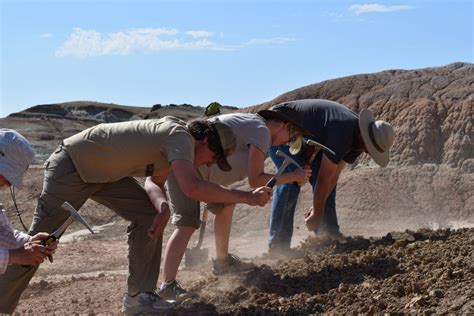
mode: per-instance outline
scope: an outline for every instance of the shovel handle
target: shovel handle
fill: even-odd
[[[207,218],[208,214],[208,210],[206,207],[203,212],[199,234],[199,238],[196,247],[197,248],[199,249],[201,246],[204,238],[206,226]]]
[[[202,222],[205,223],[207,222],[208,214],[208,210],[206,207],[203,212],[202,218]]]

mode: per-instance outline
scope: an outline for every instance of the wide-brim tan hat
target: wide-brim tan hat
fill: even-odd
[[[359,113],[359,126],[362,138],[369,154],[376,163],[382,167],[386,167],[388,164],[390,156],[390,148],[393,144],[395,137],[395,131],[391,124],[381,120],[376,120],[373,114],[370,110],[364,109]]]

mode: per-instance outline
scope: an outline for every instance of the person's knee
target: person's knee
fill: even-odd
[[[219,220],[231,217],[233,217],[233,213],[235,208],[235,205],[234,204],[230,205],[222,205],[222,207],[213,209],[211,208],[208,210],[215,215],[215,220]]]
[[[192,226],[181,225],[177,225],[176,227],[176,231],[180,234],[192,235],[196,230],[196,228]]]

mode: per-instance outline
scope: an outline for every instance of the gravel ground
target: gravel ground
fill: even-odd
[[[323,238],[310,237],[298,247],[302,255],[299,259],[271,259],[267,255],[251,258],[256,267],[246,273],[216,277],[211,274],[208,266],[180,271],[180,280],[185,287],[198,293],[200,297],[185,301],[169,314],[176,315],[210,314],[233,315],[259,315],[333,313],[341,314],[354,313],[378,314],[383,313],[395,314],[400,313],[441,314],[445,313],[474,314],[474,267],[473,260],[474,228],[453,230],[423,230],[390,233],[381,238],[348,237],[340,241],[329,241]],[[96,275],[70,276],[61,279],[38,280],[29,286],[23,296],[17,312],[21,313],[88,314],[119,313],[125,278],[123,268],[119,271],[105,271]],[[68,245],[75,247],[77,255],[81,254],[80,248],[90,248],[91,241]],[[108,246],[112,254],[123,246],[111,247],[114,242]]]

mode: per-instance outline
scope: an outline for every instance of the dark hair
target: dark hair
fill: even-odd
[[[187,124],[187,128],[190,133],[194,139],[198,140],[202,140],[207,137],[209,149],[215,153],[221,155],[222,153],[222,148],[218,132],[213,124],[206,120],[199,119],[191,121]]]

